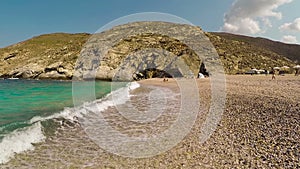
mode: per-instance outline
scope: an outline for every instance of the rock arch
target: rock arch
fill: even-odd
[[[177,69],[182,75],[184,77],[190,78],[197,77],[199,72],[201,63],[203,63],[202,58],[212,53],[210,44],[208,39],[200,28],[195,26],[171,23],[163,22],[136,22],[115,27],[107,31],[93,35],[86,44],[77,63],[76,70],[73,76],[80,78],[93,78],[105,80],[133,80],[132,75],[133,73],[143,71],[147,69],[157,69],[162,70],[168,73],[173,70]],[[190,44],[198,49],[201,48],[200,52],[200,57],[190,48]],[[189,46],[186,45],[188,42]]]

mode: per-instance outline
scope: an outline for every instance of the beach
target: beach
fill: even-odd
[[[299,125],[300,117],[300,77],[289,75],[276,77],[273,81],[270,76],[260,75],[255,76],[235,75],[226,75],[226,101],[224,111],[215,131],[203,144],[199,140],[202,125],[207,117],[211,101],[211,82],[209,78],[194,80],[198,86],[199,110],[196,118],[188,133],[172,148],[150,157],[135,158],[117,155],[106,150],[90,139],[89,133],[83,120],[65,120],[61,118],[55,118],[49,121],[41,122],[45,126],[50,125],[55,127],[42,130],[46,136],[43,142],[34,144],[34,149],[15,155],[8,163],[0,164],[0,168],[300,168],[300,129]],[[150,79],[137,82],[140,86],[129,91],[130,98],[126,102],[116,106],[109,106],[102,112],[104,120],[116,130],[131,137],[147,137],[161,133],[175,123],[182,106],[182,89],[176,80],[170,78],[165,82],[161,79]],[[120,109],[126,113],[128,102],[139,111],[144,113],[162,110],[158,116],[147,115],[147,119],[143,119],[143,116],[130,114],[120,114]],[[154,104],[163,104],[162,108],[149,106],[149,101]],[[101,104],[106,100],[99,100],[95,102]],[[189,92],[189,88],[185,88],[184,92]],[[159,97],[160,91],[164,97]],[[157,102],[157,96],[161,99]],[[186,107],[193,106],[192,103]],[[136,121],[127,120],[131,118]],[[149,93],[151,98],[147,97]]]

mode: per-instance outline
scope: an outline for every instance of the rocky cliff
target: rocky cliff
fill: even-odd
[[[157,72],[166,72],[165,76],[171,75],[174,77],[186,77],[190,78],[197,77],[199,72],[201,63],[204,62],[210,68],[212,67],[216,68],[218,64],[216,60],[218,60],[218,56],[213,46],[200,28],[195,26],[162,22],[138,22],[117,26],[112,29],[92,36],[86,44],[81,53],[81,57],[78,59],[78,63],[75,69],[75,76],[81,79],[97,77],[97,79],[134,80],[134,75],[149,70],[144,76],[148,78],[156,77]],[[98,67],[95,74],[92,74],[95,67]],[[216,70],[210,69],[211,73]],[[160,77],[165,75],[160,75]]]
[[[198,33],[203,32],[200,28],[186,25],[159,23],[134,23],[132,24],[119,26],[105,32],[91,36],[90,34],[75,34],[57,33],[38,36],[23,42],[4,48],[0,48],[0,77],[8,78],[12,77],[23,78],[48,79],[71,79],[74,75],[74,67],[78,74],[88,77],[91,75],[87,74],[94,66],[100,66],[94,74],[98,79],[107,79],[123,77],[132,78],[132,73],[139,71],[151,70],[147,76],[152,77],[154,73],[152,68],[156,67],[161,76],[169,74],[187,76],[192,73],[194,77],[198,72],[201,63],[206,61],[198,57],[196,51],[190,47],[201,46],[200,51],[206,51],[200,55],[211,52],[206,50],[205,45],[199,45],[199,39],[205,40],[207,38]],[[246,71],[252,68],[263,69],[269,69],[275,66],[294,66],[300,57],[296,51],[300,51],[300,45],[290,45],[268,40],[258,40],[256,38],[220,33],[205,33],[209,38],[219,54],[226,73],[233,74]],[[178,65],[186,65],[191,72],[178,71]],[[182,32],[192,37],[199,37],[197,38],[186,39]],[[170,64],[170,60],[174,60],[176,64]],[[166,70],[168,74],[160,73]],[[92,58],[91,56],[97,57],[99,59]],[[97,50],[93,50],[96,46]]]

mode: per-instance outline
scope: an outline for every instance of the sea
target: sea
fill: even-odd
[[[87,104],[96,100],[101,100],[110,95],[112,91],[126,91],[131,86],[138,87],[138,83],[123,83],[112,86],[112,82],[104,81],[83,82],[87,84],[77,85],[74,92],[74,82],[70,81],[48,80],[35,80],[13,79],[2,79],[0,82],[0,164],[6,163],[17,153],[21,153],[25,151],[34,149],[34,143],[38,143],[43,141],[47,137],[43,131],[45,127],[52,128],[45,121],[59,118],[72,119],[77,116],[80,116],[80,112],[76,112],[76,107]],[[86,93],[94,93],[95,98],[85,98],[83,102],[74,104],[74,94],[77,95],[77,101],[78,99],[78,95],[83,95]],[[85,87],[91,85],[94,87]],[[94,89],[93,92],[89,90]],[[77,82],[77,84],[82,82]]]

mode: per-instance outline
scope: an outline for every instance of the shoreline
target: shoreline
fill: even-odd
[[[6,77],[0,77],[1,80],[33,80],[50,81],[99,81],[114,82],[110,79],[104,79],[100,78],[90,79],[81,79],[77,80],[70,78],[72,79],[68,79],[62,78],[63,79],[57,78],[44,78],[40,79],[34,78],[24,78]],[[225,74],[225,77],[229,77],[233,76],[242,77],[246,76],[249,77],[270,77],[273,75],[271,74],[252,74],[254,75],[246,74]],[[294,73],[290,74],[276,75],[276,77],[283,77],[287,76],[298,77]],[[152,78],[148,79],[144,79],[136,81],[136,82],[148,80],[153,79],[165,79],[163,78]],[[132,81],[119,81],[122,82],[134,82],[134,80]],[[207,78],[202,78],[205,79],[209,79],[209,77],[205,77]],[[173,78],[166,78],[169,79],[175,79]],[[198,78],[193,78],[196,79],[200,79]],[[116,82],[118,81],[113,81]],[[178,79],[180,79],[179,77]]]
[[[264,168],[273,167],[284,168],[286,167],[295,168],[299,167],[299,159],[300,155],[298,151],[300,144],[300,136],[298,124],[300,120],[299,108],[300,84],[298,77],[292,76],[284,76],[275,80],[271,80],[271,76],[226,76],[227,103],[222,118],[216,130],[210,138],[203,144],[199,143],[199,136],[201,125],[205,119],[210,98],[210,79],[197,79],[202,106],[195,124],[192,129],[182,141],[170,150],[150,158],[134,159],[127,157],[123,157],[109,153],[99,147],[89,139],[83,130],[79,127],[73,126],[60,128],[58,134],[44,143],[36,146],[35,150],[23,153],[18,155],[8,163],[0,166],[8,167],[36,166],[43,166],[44,168],[67,167],[75,167],[105,168],[109,167],[120,168],[144,167],[155,168],[218,168],[253,167]],[[138,82],[143,88],[133,90],[131,94],[140,94],[141,97],[133,98],[133,103],[143,110],[145,107],[145,103],[139,101],[143,100],[143,92],[151,92],[146,88],[154,85],[175,91],[178,91],[178,86],[172,78],[167,82],[163,82],[163,79],[149,79]],[[134,128],[126,128],[127,125],[134,127],[132,123],[115,123],[114,120],[122,120],[116,117],[118,110],[112,109],[105,114],[111,123],[118,126],[132,134]],[[173,103],[169,106],[179,106]],[[159,124],[164,124],[162,120]],[[139,126],[143,128],[147,126]]]

